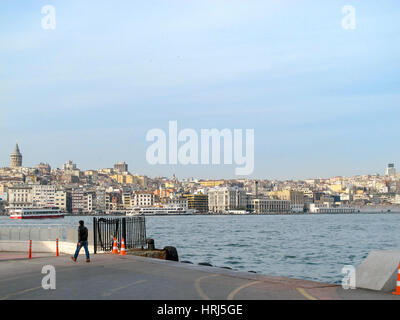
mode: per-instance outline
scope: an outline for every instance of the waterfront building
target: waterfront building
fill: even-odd
[[[122,199],[122,195],[121,190],[114,190],[114,191],[110,193],[109,200],[109,210],[113,210],[111,211],[118,210],[122,210],[123,208]]]
[[[131,188],[127,187],[123,187],[122,190],[122,204],[124,209],[130,209],[132,208],[133,200],[133,193]]]
[[[208,201],[209,211],[216,213],[226,213],[231,210],[235,210],[246,209],[247,205],[246,200],[246,194],[244,190],[236,187],[218,187],[208,190]]]
[[[84,195],[86,199],[86,204],[84,208],[84,212],[87,213],[92,213],[96,208],[96,200],[95,202],[96,195],[95,191],[89,191],[84,194]]]
[[[55,196],[54,205],[64,212],[71,212],[71,194],[68,192],[64,190],[56,190],[55,192]]]
[[[99,212],[105,212],[106,210],[106,193],[104,189],[100,188],[99,187],[96,191],[96,200],[95,198],[96,204],[96,210]]]
[[[144,207],[149,206],[153,206],[155,201],[155,196],[153,192],[147,191],[136,191],[134,194],[134,199],[133,206]]]
[[[166,202],[165,203],[172,206],[180,208],[182,208],[185,210],[189,209],[188,208],[188,199],[184,197],[178,197],[174,198],[166,198]]]
[[[285,200],[290,201],[291,211],[294,212],[304,212],[305,197],[303,192],[289,189],[288,189],[280,191],[274,192],[278,199],[281,200]]]
[[[32,207],[33,205],[32,197],[33,193],[32,190],[32,186],[26,185],[16,185],[8,188],[8,201],[9,207],[14,208],[23,208]]]
[[[16,143],[15,148],[13,152],[10,156],[10,167],[13,168],[17,168],[22,167],[22,155],[20,152],[19,148],[18,143]]]
[[[208,194],[199,193],[197,194],[184,194],[183,197],[187,198],[188,204],[188,208],[191,209],[197,210],[198,212],[203,213],[208,212]]]
[[[290,213],[291,211],[291,202],[288,200],[282,200],[263,198],[258,198],[256,199],[251,199],[251,201],[249,207],[252,213],[257,214],[281,214]]]
[[[54,206],[55,204],[55,199],[56,187],[53,185],[33,185],[32,188],[32,198],[33,206],[43,208],[43,207]]]
[[[72,190],[71,197],[71,205],[72,213],[77,214],[82,214],[87,206],[87,198],[83,189],[81,188],[77,188]]]
[[[312,213],[353,213],[357,211],[354,207],[340,206],[333,206],[329,203],[313,203],[309,205],[309,212]]]

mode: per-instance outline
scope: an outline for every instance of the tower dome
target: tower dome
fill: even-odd
[[[10,159],[11,168],[15,168],[23,166],[22,165],[22,155],[20,152],[19,148],[18,143],[16,143],[15,148],[13,153],[11,154]]]

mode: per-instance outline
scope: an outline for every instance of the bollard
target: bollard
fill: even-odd
[[[154,239],[152,239],[148,238],[147,240],[146,238],[146,242],[148,246],[148,250],[155,250],[155,246]]]
[[[30,240],[29,247],[29,254],[28,259],[32,259],[32,240]]]
[[[59,257],[59,240],[57,237],[56,242],[56,257]]]
[[[179,262],[179,258],[178,253],[176,248],[171,246],[167,246],[166,248],[165,246],[163,250],[166,252],[166,260],[175,261]]]

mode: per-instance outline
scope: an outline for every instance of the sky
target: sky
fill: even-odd
[[[0,9],[0,167],[9,166],[9,157],[17,139],[27,167],[46,161],[55,169],[71,159],[83,170],[112,167],[115,162],[126,161],[131,172],[151,176],[167,176],[207,178],[235,178],[235,165],[150,165],[146,160],[146,151],[151,143],[145,140],[148,130],[159,128],[168,132],[168,121],[178,120],[178,129],[190,128],[200,133],[200,129],[255,129],[255,155],[254,172],[248,177],[263,179],[300,179],[316,177],[347,176],[370,173],[383,173],[387,164],[392,162],[400,164],[400,131],[398,127],[400,112],[400,8],[397,0],[384,1],[356,0],[343,1],[279,0],[262,1],[226,0],[70,1],[21,1],[1,0]],[[56,10],[56,29],[42,29],[42,8],[51,4]],[[352,5],[355,9],[356,29],[343,29],[343,5]]]

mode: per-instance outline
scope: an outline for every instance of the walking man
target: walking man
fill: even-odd
[[[84,221],[80,220],[82,221],[79,221],[78,236],[78,241],[77,248],[75,254],[71,259],[76,262],[77,259],[81,248],[84,247],[86,255],[86,262],[90,263],[90,259],[88,247],[88,230],[84,225]]]

